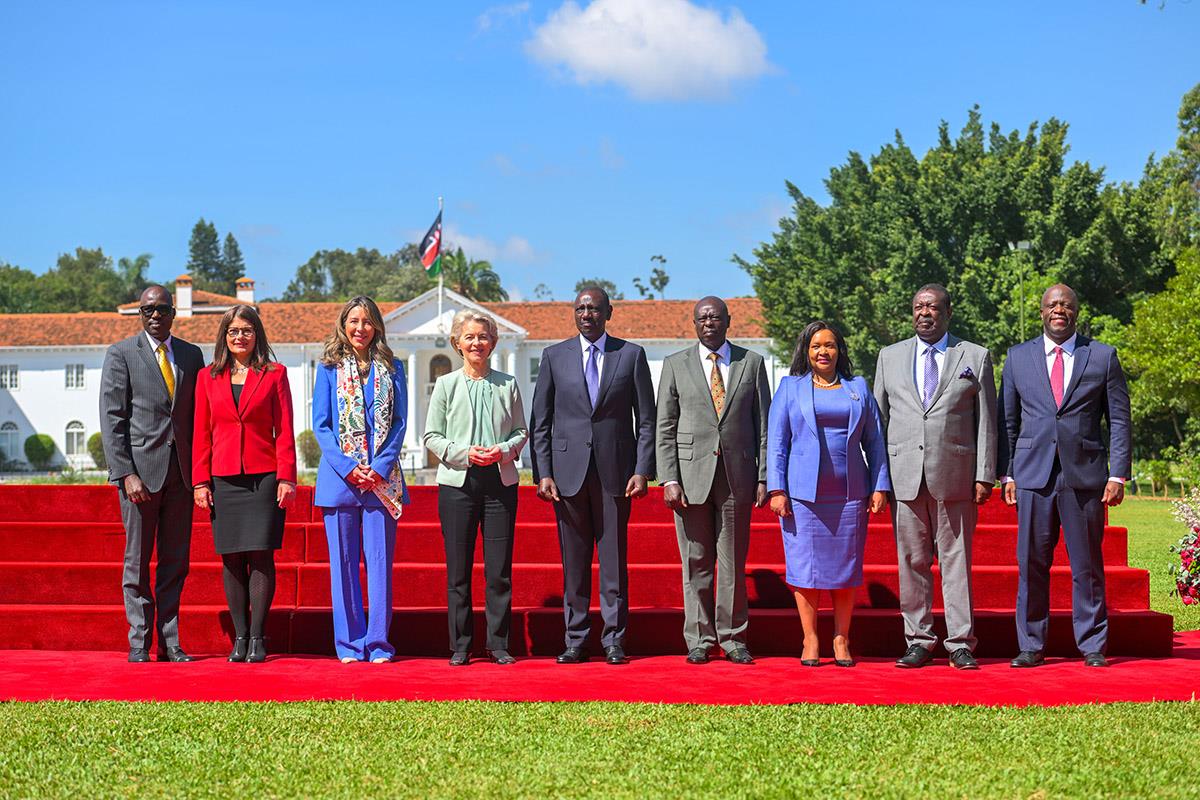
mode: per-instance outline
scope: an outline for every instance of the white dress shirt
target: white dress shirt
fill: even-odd
[[[597,378],[602,377],[605,358],[605,350],[607,339],[607,333],[604,333],[593,343],[581,334],[577,337],[580,342],[585,379],[589,354],[589,348],[594,344],[598,349],[596,360],[597,368]]]
[[[160,345],[165,344],[167,362],[171,365],[177,387],[179,383],[180,372],[179,368],[173,356],[173,337],[169,334],[166,340],[161,342],[153,337],[148,331],[144,333],[151,346],[157,364],[157,351]]]
[[[722,378],[722,382],[728,392],[728,385],[731,356],[731,349],[729,344],[727,340],[716,350],[711,350],[702,343],[698,343],[698,351],[701,367],[701,371],[705,378],[706,384],[711,387],[712,362],[710,356],[714,353],[718,354],[717,364]]]
[[[918,337],[916,341],[916,350],[914,364],[914,377],[918,394],[921,400],[924,401],[924,383],[927,358],[926,352],[930,345]],[[948,345],[948,333],[942,336],[940,340],[932,345],[934,349],[934,361],[937,367],[940,384],[945,367],[946,353]]]

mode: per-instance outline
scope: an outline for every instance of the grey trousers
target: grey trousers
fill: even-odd
[[[935,555],[939,563],[947,631],[945,646],[949,652],[965,648],[969,651],[975,649],[971,576],[972,542],[979,510],[972,500],[942,501],[933,498],[923,481],[918,495],[913,501],[892,503],[893,521],[898,553],[900,600],[907,643],[933,649],[938,642],[933,630],[933,583],[931,569]]]
[[[675,524],[682,565],[684,608],[684,640],[689,651],[698,648],[709,649],[716,643],[726,652],[745,645],[748,622],[748,604],[746,586],[746,564],[749,540],[752,502],[737,503],[730,490],[723,461],[719,459],[709,499],[703,503],[689,505],[675,513]],[[714,567],[716,588],[714,599]]]
[[[149,649],[152,641],[151,631],[157,631],[159,649],[179,645],[178,619],[181,594],[189,568],[190,544],[194,504],[192,489],[184,484],[178,464],[178,459],[172,447],[169,471],[163,487],[142,504],[135,504],[128,499],[122,487],[118,487],[120,507],[126,534],[122,589],[129,630],[128,637],[130,649]],[[158,551],[157,567],[152,591],[151,586],[150,563],[156,547]]]

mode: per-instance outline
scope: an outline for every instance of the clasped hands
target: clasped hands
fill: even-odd
[[[373,491],[380,486],[386,483],[386,479],[368,466],[364,465],[357,465],[346,477],[347,482],[364,493]]]
[[[469,446],[467,458],[470,464],[474,466],[486,466],[500,462],[503,455],[499,446],[495,445],[490,447],[474,446]]]
[[[294,504],[296,495],[295,484],[289,481],[277,481],[276,502],[280,509],[288,509]],[[211,509],[213,505],[213,496],[210,484],[205,483],[195,486],[193,492],[195,505],[201,509]]]

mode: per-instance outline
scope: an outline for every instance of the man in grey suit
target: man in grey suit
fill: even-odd
[[[712,645],[719,645],[727,659],[738,664],[754,663],[746,644],[748,609],[745,576],[752,508],[766,505],[766,451],[770,389],[762,356],[726,341],[731,318],[724,300],[709,295],[694,306],[694,325],[699,342],[665,358],[659,380],[656,447],[658,474],[664,488],[664,503],[675,512],[675,523],[683,570],[684,632],[689,664],[706,664]],[[714,600],[714,567],[716,571],[716,591]]]
[[[971,587],[971,551],[979,506],[991,496],[995,480],[997,441],[997,402],[992,362],[987,349],[947,334],[952,314],[950,297],[943,286],[931,284],[919,288],[912,301],[915,336],[884,348],[879,355],[874,389],[885,428],[894,496],[891,505],[899,562],[900,601],[908,647],[896,666],[911,669],[928,664],[938,640],[933,631],[933,586],[931,568],[935,554],[939,562],[947,632],[945,644],[954,668],[977,669]]]
[[[129,625],[129,662],[147,662],[153,630],[157,632],[159,661],[185,662],[193,660],[180,647],[178,625],[180,597],[188,570],[193,503],[191,480],[191,457],[195,379],[205,363],[200,348],[170,335],[175,313],[170,294],[162,286],[151,286],[141,294],[139,313],[144,331],[108,347],[101,377],[100,412],[103,445],[111,481],[117,485],[126,538],[123,577],[124,604]],[[158,563],[153,592],[150,583],[150,560],[157,546]]]

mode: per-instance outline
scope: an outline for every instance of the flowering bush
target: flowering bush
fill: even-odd
[[[1187,498],[1174,502],[1174,516],[1188,527],[1188,531],[1171,550],[1179,555],[1179,564],[1172,563],[1169,567],[1169,572],[1175,580],[1175,588],[1171,593],[1179,596],[1184,605],[1200,604],[1200,489],[1193,488]]]

